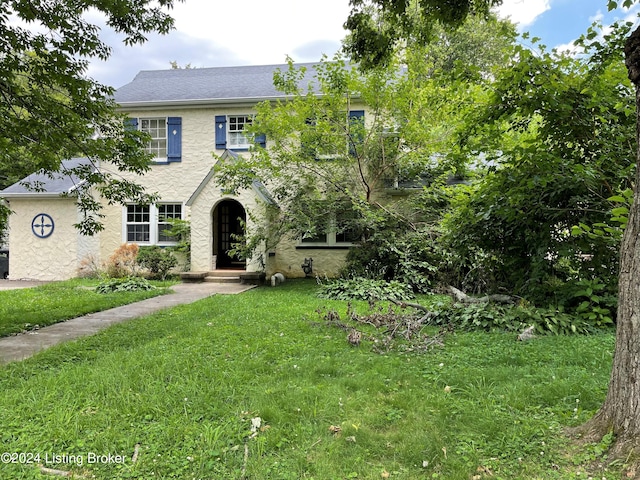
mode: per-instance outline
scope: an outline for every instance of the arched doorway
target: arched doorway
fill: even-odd
[[[244,234],[244,225],[246,221],[246,211],[240,203],[234,200],[223,200],[214,208],[213,219],[216,231],[213,248],[213,254],[217,256],[216,268],[220,269],[231,268],[245,268],[246,262],[234,256],[229,256],[229,251],[237,240],[235,236]]]

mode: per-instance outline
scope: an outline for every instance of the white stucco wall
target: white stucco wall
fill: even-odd
[[[96,252],[99,239],[81,236],[73,225],[78,222],[78,211],[73,198],[49,198],[41,200],[13,198],[10,202],[10,207],[13,212],[9,217],[10,230],[9,247],[10,251],[9,264],[9,279],[32,279],[49,281],[69,279],[76,276],[79,263],[84,256]],[[42,213],[48,214],[54,221],[54,231],[48,238],[39,238],[32,232],[32,222],[35,216]]]

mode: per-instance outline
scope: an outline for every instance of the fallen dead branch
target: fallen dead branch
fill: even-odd
[[[347,340],[351,345],[359,345],[361,341],[366,340],[373,343],[374,352],[385,353],[396,346],[405,351],[425,351],[436,346],[442,346],[445,331],[442,330],[435,335],[430,336],[424,333],[424,328],[428,321],[436,313],[431,312],[424,306],[413,303],[391,300],[392,303],[400,307],[400,312],[392,306],[385,307],[374,302],[369,303],[370,312],[366,314],[360,314],[355,311],[350,302],[347,307],[346,316],[344,320],[337,311],[320,309],[316,311],[324,319],[326,325],[348,331]],[[367,333],[353,325],[368,325],[376,330],[372,333]],[[421,314],[407,311],[409,307],[427,314]],[[403,341],[398,343],[397,339]]]

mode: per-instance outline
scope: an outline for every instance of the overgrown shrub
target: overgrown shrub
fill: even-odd
[[[411,286],[395,281],[376,280],[360,277],[355,278],[331,280],[324,284],[321,284],[318,296],[322,298],[341,300],[407,300],[413,298],[413,291]]]
[[[104,294],[117,292],[151,290],[156,288],[145,279],[140,277],[128,277],[124,278],[118,278],[106,280],[100,283],[96,288],[96,292]]]
[[[426,293],[436,285],[440,268],[445,254],[440,247],[438,240],[439,235],[434,228],[424,228],[414,231],[409,231],[401,229],[386,229],[376,233],[356,248],[352,248],[347,255],[347,261],[342,273],[343,277],[360,277],[379,280],[391,280],[410,285],[414,292]]]
[[[156,245],[151,246],[145,246],[140,248],[137,255],[137,262],[140,266],[149,270],[151,278],[155,278],[165,280],[171,269],[177,265],[177,260],[173,253],[167,249],[164,249]]]
[[[138,265],[136,261],[139,249],[138,244],[122,244],[110,257],[106,264],[106,275],[111,278],[121,278],[131,276],[136,274],[138,270]]]

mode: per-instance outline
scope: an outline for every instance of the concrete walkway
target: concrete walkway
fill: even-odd
[[[215,294],[236,294],[251,289],[255,285],[210,283],[184,283],[175,285],[170,288],[175,292],[107,310],[90,314],[19,335],[0,338],[0,364],[22,360],[29,357],[42,350],[62,342],[93,334],[113,324],[153,313],[160,310],[178,305],[191,303]]]

